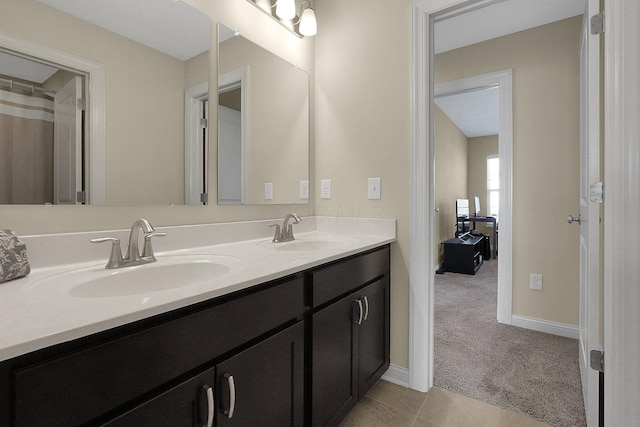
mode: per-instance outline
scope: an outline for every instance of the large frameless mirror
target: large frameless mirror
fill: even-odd
[[[218,24],[218,190],[218,204],[308,204],[309,148],[309,77],[307,73],[221,24]]]
[[[209,17],[183,2],[171,0],[23,0],[5,5],[0,20],[2,54],[0,58],[0,204],[95,204],[119,205],[200,204],[200,193],[206,193],[206,165],[208,136],[202,126],[207,110],[210,71],[209,44],[211,38]],[[103,67],[103,86],[96,89],[91,72],[83,69],[83,61]],[[93,137],[96,126],[104,128],[102,145]],[[93,101],[102,97],[104,111],[95,111]],[[99,155],[103,168],[93,167],[92,156]],[[52,63],[47,47],[62,59]],[[66,56],[76,58],[72,67],[65,61]],[[22,51],[21,45],[32,47]]]

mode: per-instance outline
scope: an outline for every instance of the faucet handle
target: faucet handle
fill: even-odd
[[[155,260],[155,258],[152,247],[151,242],[151,237],[165,237],[167,234],[163,232],[154,232],[149,233],[145,234],[144,239],[144,245],[143,250],[142,257],[147,257]]]
[[[121,250],[120,241],[118,238],[110,237],[105,237],[103,238],[99,238],[91,239],[90,242],[97,243],[112,242],[112,247],[109,259],[105,267],[105,268],[110,269],[119,267],[123,259]]]
[[[281,228],[279,224],[270,224],[269,227],[274,227],[276,228],[275,232],[274,237],[272,240],[272,242],[277,243],[281,240]]]

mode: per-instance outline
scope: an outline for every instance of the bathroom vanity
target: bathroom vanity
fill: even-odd
[[[303,234],[295,249],[286,248],[284,255],[267,240],[230,246],[251,252],[258,272],[267,261],[298,265],[267,274],[263,271],[252,281],[245,280],[244,286],[229,286],[230,292],[218,291],[215,296],[179,306],[133,321],[117,321],[118,325],[11,357],[0,362],[0,426],[60,426],[87,425],[129,426],[155,425],[178,426],[304,426],[337,425],[357,402],[385,372],[389,365],[389,329],[390,255],[389,238],[368,238],[366,245],[357,244],[358,237],[350,236],[348,248],[316,249],[326,246],[319,237],[306,238]],[[276,277],[258,283],[258,277]],[[251,270],[250,259],[244,270]]]

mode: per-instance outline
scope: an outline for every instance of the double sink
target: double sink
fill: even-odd
[[[103,264],[80,267],[43,277],[29,284],[29,289],[38,293],[55,289],[72,297],[83,298],[108,298],[147,294],[188,287],[209,286],[215,281],[246,268],[247,264],[240,256],[226,255],[214,253],[192,253],[194,254],[159,255],[154,263],[115,269],[105,269]],[[319,251],[327,249],[339,249],[348,245],[350,239],[340,236],[317,236],[309,237],[303,236],[294,240],[281,243],[274,243],[270,240],[258,241],[256,246],[265,256],[280,257],[295,257],[310,251]],[[51,286],[63,282],[65,286]]]

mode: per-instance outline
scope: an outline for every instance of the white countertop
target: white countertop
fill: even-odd
[[[153,292],[95,298],[70,296],[69,291],[73,283],[69,272],[81,270],[93,274],[102,274],[111,246],[91,244],[88,240],[97,237],[114,236],[122,239],[125,250],[129,230],[37,236],[19,236],[26,243],[32,269],[29,276],[0,284],[0,361],[5,360],[43,348],[82,337],[269,281],[395,241],[395,220],[322,217],[305,217],[294,229],[296,240],[303,242],[329,241],[336,243],[308,250],[278,250],[271,241],[272,230],[266,226],[279,220],[258,221],[155,228],[168,236],[153,241],[157,262],[142,267],[160,266],[179,256],[196,255],[211,255],[227,259],[234,267],[228,274],[194,286],[187,286]],[[116,271],[140,268],[127,267]]]

